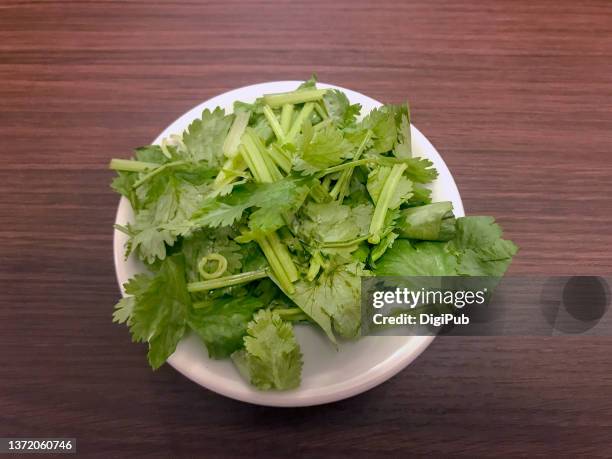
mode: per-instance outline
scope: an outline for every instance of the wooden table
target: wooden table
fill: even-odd
[[[109,158],[130,156],[130,148],[150,142],[167,124],[196,103],[232,88],[261,81],[306,78],[315,70],[321,80],[352,88],[389,103],[411,99],[414,122],[438,148],[456,178],[468,214],[494,214],[521,248],[511,272],[525,274],[612,274],[612,5],[608,0],[566,1],[383,1],[238,2],[34,1],[4,0],[0,5],[0,319],[0,436],[76,436],[79,452],[102,457],[305,457],[427,454],[475,456],[558,455],[612,455],[612,340],[600,338],[440,338],[404,372],[366,394],[332,405],[301,409],[272,409],[235,402],[198,387],[167,366],[154,373],[146,366],[144,347],[132,344],[125,329],[110,323],[111,309],[119,294],[114,275],[111,238],[117,198],[110,190]]]

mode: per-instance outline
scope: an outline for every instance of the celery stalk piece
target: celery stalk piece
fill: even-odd
[[[285,133],[272,109],[266,104],[263,109],[264,114],[274,133],[277,139],[280,143],[284,143]]]
[[[249,122],[250,112],[239,112],[236,116],[230,129],[224,141],[222,149],[225,156],[231,158],[237,155],[239,146],[241,141],[241,138]]]
[[[268,94],[263,96],[263,101],[272,108],[280,107],[286,104],[297,104],[321,100],[328,90],[325,89],[303,89],[290,92],[273,94]]]
[[[404,171],[408,166],[404,163],[394,165],[391,170],[387,179],[384,184],[374,211],[369,230],[370,236],[367,240],[373,244],[378,244],[380,241],[380,231],[383,229],[385,217],[390,205],[392,197],[395,193],[401,177]]]
[[[292,125],[289,131],[286,136],[286,142],[292,142],[301,130],[303,124],[313,111],[314,107],[314,103],[306,103],[301,110]]]
[[[282,128],[285,133],[290,129],[291,123],[293,117],[294,105],[292,104],[285,104],[282,106],[281,117],[281,121],[280,123]]]
[[[214,279],[203,281],[194,282],[187,284],[187,289],[190,293],[207,291],[219,288],[223,288],[250,282],[267,277],[269,274],[267,269],[261,269],[261,270],[246,272],[228,276],[220,277]]]

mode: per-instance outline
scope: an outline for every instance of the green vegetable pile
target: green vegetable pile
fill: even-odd
[[[318,327],[334,342],[360,336],[360,277],[374,275],[503,275],[517,249],[511,241],[503,240],[501,230],[491,217],[453,217],[451,202],[431,202],[428,186],[438,175],[429,160],[412,156],[408,105],[384,105],[359,118],[361,105],[351,103],[342,91],[317,89],[314,77],[289,93],[264,95],[253,103],[235,102],[232,115],[221,109],[206,110],[180,135],[174,135],[160,143],[136,149],[132,160],[113,159],[109,166],[118,173],[111,187],[128,199],[135,213],[135,221],[115,227],[129,236],[125,257],[134,252],[148,267],[148,272],[134,276],[124,285],[127,295],[115,306],[114,321],[127,324],[135,342],[148,342],[148,361],[154,369],[162,365],[189,331],[197,333],[213,359],[231,358],[240,373],[258,389],[291,389],[300,385],[302,357],[292,326],[298,322]]]

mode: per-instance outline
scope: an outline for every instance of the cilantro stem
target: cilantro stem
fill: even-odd
[[[200,292],[243,284],[267,277],[268,277],[268,269],[260,269],[260,270],[241,273],[234,275],[226,276],[204,281],[193,282],[187,284],[187,290],[191,293]]]
[[[274,232],[268,235],[268,240],[277,257],[282,264],[285,271],[290,282],[294,282],[298,280],[299,276],[297,269],[294,264],[286,247],[282,243],[279,238],[276,232]]]
[[[269,148],[267,152],[273,161],[280,167],[288,174],[291,170],[292,165],[290,159],[286,156],[281,148],[276,145],[272,145],[270,149]]]
[[[237,155],[242,136],[249,122],[250,112],[240,112],[235,117],[232,125],[224,141],[222,149],[225,156],[231,158]]]
[[[307,274],[307,279],[312,282],[315,278],[320,270],[322,261],[319,252],[316,250],[310,260],[309,268]]]
[[[131,237],[132,236],[132,232],[126,226],[118,224],[115,224],[113,225],[114,229],[115,229],[125,234],[126,235]]]
[[[370,235],[366,235],[350,240],[343,241],[321,242],[319,247],[326,248],[338,248],[349,247],[353,245],[357,244],[368,239]]]
[[[280,143],[284,143],[285,133],[278,120],[276,116],[270,107],[267,105],[263,107],[263,111],[277,139]]]
[[[299,133],[305,120],[309,117],[312,112],[314,108],[314,103],[310,102],[305,104],[299,113],[286,136],[285,141],[288,142],[292,142]]]
[[[112,159],[109,164],[109,168],[113,170],[119,171],[130,172],[146,172],[150,170],[154,169],[160,166],[160,164],[156,163],[145,162],[133,160],[116,159]]]
[[[226,270],[228,265],[227,260],[224,256],[219,253],[213,253],[203,257],[198,263],[197,267],[201,277],[208,280],[218,278],[222,276]],[[206,271],[206,266],[209,261],[215,261],[217,264],[215,271],[211,272]]]
[[[158,167],[152,171],[148,173],[142,177],[133,184],[133,188],[135,189],[139,187],[148,180],[152,178],[167,169],[172,167],[181,166],[187,164],[187,161],[182,160],[176,161],[164,164]]]
[[[268,94],[263,96],[263,101],[272,108],[276,108],[286,104],[297,104],[321,100],[323,96],[327,91],[326,89],[317,89],[305,90],[303,89],[290,92],[273,94]]]
[[[283,132],[287,132],[290,128],[294,110],[294,104],[284,104],[282,107],[281,116],[281,120],[280,122]]]
[[[340,177],[329,194],[335,199],[342,203],[348,191],[354,169],[354,166],[347,169],[343,170]],[[366,146],[373,136],[373,133],[369,128],[364,138],[360,144],[357,151],[354,156],[354,161],[358,161],[364,151]]]
[[[271,177],[273,182],[276,181],[281,180],[283,177],[278,168],[276,164],[273,160],[267,149],[259,150],[262,159],[265,164],[267,170]]]
[[[278,314],[283,320],[290,321],[297,321],[310,320],[308,316],[299,308],[280,308],[276,309],[271,310]]]
[[[275,181],[275,178],[270,169],[270,164],[267,164],[263,155],[257,142],[259,139],[256,133],[252,129],[248,128],[245,133],[242,139],[242,144],[249,157],[252,164],[248,165],[254,174],[256,181],[264,183],[271,183]],[[277,168],[276,171],[280,176],[280,173]]]
[[[256,239],[266,258],[278,282],[283,290],[290,294],[294,293],[295,289],[292,284],[286,272],[282,263],[273,249],[267,237],[262,237]]]
[[[329,117],[325,109],[325,108],[321,102],[317,102],[315,106],[315,110],[323,120],[325,120],[329,119]]]
[[[317,175],[318,177],[322,177],[329,174],[344,170],[348,168],[352,168],[358,166],[367,164],[373,162],[377,160],[369,158],[366,158],[355,161],[347,162],[336,166],[330,167],[321,171]]]
[[[332,119],[330,118],[328,118],[320,122],[313,126],[313,129],[316,131],[320,130],[324,128],[332,123]]]
[[[221,169],[215,178],[213,185],[213,189],[217,190],[231,183],[246,169],[247,165],[242,155],[238,154],[236,156],[227,159],[224,163]]]
[[[370,236],[367,240],[373,244],[378,244],[380,241],[380,233],[383,228],[385,217],[390,205],[392,197],[395,193],[401,177],[407,166],[404,162],[403,164],[397,164],[393,166],[384,184],[377,202],[369,229]]]
[[[321,184],[318,180],[316,180],[310,190],[310,195],[316,203],[330,202],[332,199],[327,191]]]
[[[239,149],[239,153],[246,163],[248,168],[251,172],[256,182],[261,182],[263,181],[261,176],[256,168],[252,158],[249,152],[244,145],[240,145]]]

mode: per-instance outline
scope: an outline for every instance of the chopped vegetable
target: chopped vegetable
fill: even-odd
[[[235,101],[233,114],[219,108],[204,111],[183,133],[172,135],[161,143],[136,149],[133,159],[113,159],[109,167],[118,173],[111,187],[129,200],[136,217],[130,222],[115,228],[127,234],[126,256],[134,254],[147,266],[149,273],[136,275],[125,284],[126,297],[117,302],[112,320],[127,325],[134,341],[149,343],[148,360],[154,369],[163,364],[190,330],[200,337],[212,359],[230,358],[247,381],[262,390],[285,390],[300,386],[302,355],[293,330],[294,324],[318,327],[335,346],[342,339],[356,339],[361,333],[360,289],[362,276],[503,275],[517,249],[513,243],[503,239],[501,230],[491,217],[454,217],[451,202],[431,202],[430,185],[438,175],[430,160],[413,156],[408,105],[383,105],[360,119],[361,105],[351,103],[341,90],[318,89],[314,77],[291,92],[264,95],[253,103]]]

